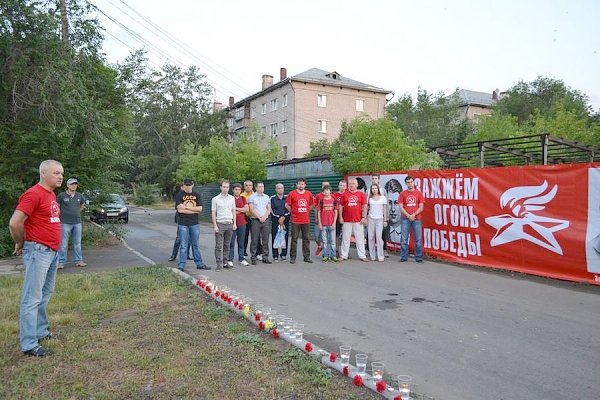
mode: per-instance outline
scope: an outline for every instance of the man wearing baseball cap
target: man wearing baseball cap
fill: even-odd
[[[206,266],[202,259],[199,244],[199,237],[200,231],[199,220],[199,216],[203,208],[200,194],[193,190],[194,184],[192,178],[185,178],[183,181],[183,190],[178,193],[175,198],[176,209],[179,215],[178,224],[178,234],[181,239],[181,243],[179,251],[179,255],[178,270],[184,271],[188,256],[188,245],[190,242],[193,256],[197,269],[202,269],[209,270],[211,267]]]
[[[77,191],[79,182],[77,178],[72,177],[67,180],[67,190],[60,193],[57,197],[57,201],[60,207],[60,216],[62,235],[61,245],[59,255],[59,260],[58,269],[63,269],[64,265],[67,261],[69,241],[72,235],[73,239],[74,262],[77,267],[84,267],[88,265],[83,261],[82,246],[81,248],[82,231],[81,212],[85,207],[85,199],[83,195]]]

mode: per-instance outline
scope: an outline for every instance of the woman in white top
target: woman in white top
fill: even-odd
[[[373,261],[377,260],[383,263],[384,259],[384,244],[382,238],[382,232],[388,221],[387,205],[387,201],[386,197],[381,195],[380,187],[376,184],[372,184],[370,188],[370,195],[368,201],[368,242],[370,258]]]

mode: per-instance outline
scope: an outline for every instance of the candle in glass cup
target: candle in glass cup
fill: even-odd
[[[412,381],[412,377],[407,375],[400,375],[397,377],[399,385],[399,389],[401,400],[410,400],[410,388]]]
[[[344,345],[340,346],[340,362],[343,367],[348,366],[349,364],[350,357],[351,351],[351,346],[347,345]]]
[[[372,372],[372,376],[374,381],[377,382],[383,379],[384,367],[384,363],[382,362],[372,362],[371,365]]]

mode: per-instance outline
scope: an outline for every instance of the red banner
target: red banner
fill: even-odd
[[[395,202],[400,191],[407,189],[403,179],[410,174],[425,198],[425,207],[423,215],[423,245],[425,254],[459,263],[499,268],[555,278],[600,285],[600,163],[563,165],[461,169],[451,170],[425,170],[381,173],[380,184],[387,191],[391,248],[398,248],[400,240],[400,214]],[[356,174],[347,176],[361,178],[368,189],[371,182],[371,175]]]

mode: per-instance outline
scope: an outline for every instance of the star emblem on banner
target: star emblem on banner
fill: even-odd
[[[490,242],[491,246],[498,246],[518,240],[526,240],[546,249],[561,255],[563,254],[562,248],[554,236],[555,232],[565,229],[569,226],[570,221],[537,215],[533,211],[541,211],[555,196],[558,190],[558,184],[549,189],[548,184],[545,180],[540,186],[523,186],[511,188],[504,192],[500,199],[500,206],[504,209],[509,208],[512,212],[485,218],[486,223],[497,230]]]

